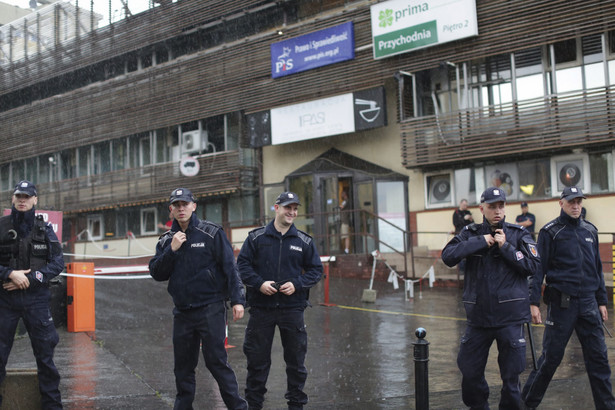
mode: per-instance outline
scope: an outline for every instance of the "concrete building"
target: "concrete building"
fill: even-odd
[[[414,274],[404,255],[419,248],[432,255],[440,251],[452,229],[452,213],[460,199],[468,198],[476,220],[481,218],[476,206],[482,189],[496,183],[508,192],[508,220],[514,220],[520,202],[527,201],[540,226],[560,213],[556,198],[566,184],[577,184],[593,198],[587,204],[587,217],[604,233],[615,232],[615,221],[603,217],[613,205],[615,185],[612,91],[615,80],[615,3],[595,0],[558,2],[457,0],[444,2],[318,0],[314,1],[178,1],[153,1],[151,9],[132,14],[128,1],[123,19],[98,27],[94,10],[76,8],[70,13],[55,11],[51,41],[46,47],[26,46],[16,36],[0,38],[0,118],[3,147],[0,153],[0,199],[7,205],[15,182],[26,177],[40,185],[39,206],[64,211],[64,239],[77,253],[134,254],[137,246],[150,250],[168,217],[167,198],[173,187],[186,186],[198,195],[198,215],[224,225],[236,246],[240,246],[248,230],[268,220],[275,195],[285,188],[298,192],[303,201],[297,225],[314,236],[322,254],[342,254],[341,220],[350,220],[351,253],[367,255],[375,250],[405,259],[403,271]],[[89,23],[77,24],[71,37],[63,34],[68,22],[83,18]],[[349,207],[341,208],[343,190],[349,194]],[[611,235],[601,235],[605,248],[612,243]]]

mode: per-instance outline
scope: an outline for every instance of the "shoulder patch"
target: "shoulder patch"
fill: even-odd
[[[562,230],[565,226],[566,225],[561,222],[560,222],[559,218],[556,218],[545,225],[541,230],[547,232],[553,239]]]
[[[218,231],[222,228],[221,226],[212,222],[205,220],[201,220],[197,226],[197,229],[203,232],[212,238],[214,238],[214,237]]]
[[[266,230],[266,228],[267,227],[263,226],[250,231],[248,235],[251,240],[255,240],[256,239],[260,236],[264,234]]]
[[[515,224],[510,223],[506,223],[506,227],[512,228],[514,229],[523,230],[524,228],[523,226]]]
[[[300,239],[305,243],[309,245],[310,245],[312,241],[312,237],[306,233],[300,230],[297,230],[297,234]]]
[[[581,226],[582,226],[587,229],[594,232],[597,232],[598,230],[595,225],[594,225],[590,222],[586,220],[582,219],[580,222]]]

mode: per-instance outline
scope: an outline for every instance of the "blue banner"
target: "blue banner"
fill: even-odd
[[[354,59],[354,34],[352,21],[340,25],[294,38],[271,44],[271,57],[272,77],[276,78],[343,61]]]

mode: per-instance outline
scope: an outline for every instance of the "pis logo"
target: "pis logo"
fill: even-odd
[[[276,73],[279,73],[281,71],[286,71],[291,70],[294,66],[292,58],[287,58],[290,56],[291,50],[289,47],[283,47],[283,51],[281,55],[277,57],[277,61],[275,64]]]

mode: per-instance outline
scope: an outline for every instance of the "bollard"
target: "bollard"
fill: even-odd
[[[426,330],[422,327],[416,329],[415,334],[418,338],[416,342],[413,342],[414,348],[415,374],[415,408],[418,410],[429,410],[429,404],[428,371],[429,352],[428,348],[429,342],[424,339],[426,335]]]

